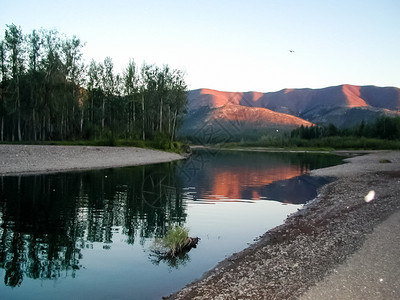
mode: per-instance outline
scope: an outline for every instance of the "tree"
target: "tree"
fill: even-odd
[[[392,118],[386,116],[382,116],[377,119],[375,123],[375,136],[384,139],[394,140],[400,138],[400,117]]]
[[[148,111],[151,103],[151,96],[153,92],[155,84],[154,85],[154,80],[153,76],[154,72],[154,66],[143,64],[141,68],[140,85],[141,104],[142,122],[142,140],[146,140],[146,131],[149,126],[150,121],[148,116],[148,112],[146,112],[146,108]],[[149,105],[145,106],[145,99]]]
[[[61,55],[60,51],[61,47],[61,40],[57,31],[53,30],[44,32],[44,44],[45,56],[43,60],[43,66],[44,78],[43,83],[44,87],[43,100],[41,104],[42,114],[41,112],[42,122],[41,128],[42,136],[42,140],[58,138],[60,125],[63,121],[60,113],[64,104],[65,98],[64,100],[63,88],[65,81],[64,67],[61,59]]]
[[[41,53],[40,54],[41,47],[43,42],[41,37],[36,30],[33,30],[31,34],[28,37],[28,51],[29,59],[28,70],[28,74],[30,89],[30,99],[29,99],[31,111],[31,129],[34,141],[38,140],[37,139],[37,131],[38,127],[37,120],[39,119],[37,115],[37,108],[41,93],[40,86],[41,78],[41,74],[39,70],[40,59]]]
[[[2,39],[0,42],[0,97],[0,119],[1,117],[0,124],[0,140],[4,142],[4,120],[6,116],[5,103],[6,84],[7,80],[7,69],[6,60],[7,60],[5,43]]]
[[[16,26],[14,24],[10,25],[7,25],[7,28],[5,32],[5,42],[7,48],[10,53],[9,58],[9,62],[11,70],[11,80],[10,84],[11,96],[11,100],[14,106],[11,112],[17,116],[17,130],[18,140],[21,141],[22,140],[21,129],[21,112],[20,107],[21,103],[20,94],[20,77],[23,70],[23,49],[22,47],[23,37],[21,28]],[[12,140],[14,140],[14,129],[12,135]]]
[[[124,94],[127,100],[128,108],[128,122],[127,126],[128,134],[132,133],[134,134],[136,130],[136,99],[138,95],[139,91],[139,78],[137,68],[135,64],[134,60],[130,60],[123,74],[124,86]]]
[[[337,136],[338,134],[338,130],[336,126],[332,124],[329,124],[328,126],[326,135],[329,136]]]
[[[177,129],[181,124],[183,120],[183,116],[186,112],[187,100],[187,86],[184,80],[184,73],[178,70],[174,70],[174,75],[172,80],[171,95],[169,108],[169,112],[173,112],[172,119],[172,127],[169,132],[171,141],[175,139]],[[171,121],[171,117],[169,117],[168,120]]]
[[[68,38],[54,30],[34,30],[29,34],[24,36],[20,27],[13,24],[6,27],[5,40],[0,40],[0,140],[41,140],[110,137],[136,137],[140,135],[144,139],[158,139],[163,142],[174,139],[176,131],[186,107],[186,87],[182,72],[171,68],[167,64],[162,67],[144,64],[139,71],[133,59],[129,62],[122,75],[115,73],[112,59],[108,56],[100,64],[92,60],[89,65],[85,65],[82,58],[83,43],[75,36]]]
[[[83,45],[79,39],[73,36],[72,39],[68,39],[63,42],[62,51],[63,49],[65,75],[66,79],[66,94],[70,97],[66,104],[66,112],[65,110],[66,117],[65,128],[67,135],[76,134],[76,130],[82,133],[84,112],[80,98],[81,85],[83,84],[83,76],[85,68],[82,62],[82,54],[81,50]],[[81,110],[81,114],[78,114],[79,110]]]
[[[173,138],[179,123],[180,116],[185,112],[186,106],[186,98],[187,88],[183,78],[183,72],[176,70],[171,70],[167,64],[161,69],[154,65],[148,65],[144,64],[142,68],[141,73],[141,81],[142,104],[143,116],[146,116],[147,123],[145,131],[147,131],[152,137],[156,132],[161,136]],[[146,102],[147,112],[144,111],[144,103]],[[164,127],[164,123],[169,125]]]

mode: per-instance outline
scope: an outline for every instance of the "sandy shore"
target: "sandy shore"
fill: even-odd
[[[130,166],[166,162],[182,159],[183,157],[178,154],[146,149],[130,147],[102,147],[80,146],[51,146],[29,145],[0,145],[0,176],[66,171],[100,168],[106,168]]]
[[[168,298],[175,299],[299,299],[395,299],[400,293],[400,266],[398,236],[398,231],[400,220],[400,151],[381,151],[370,154],[347,159],[347,164],[313,171],[313,176],[335,176],[337,180],[323,187],[318,197],[295,214],[291,215],[284,224],[271,230],[261,237],[255,244],[223,261],[197,281]],[[372,190],[376,193],[373,201],[365,202],[365,196]]]

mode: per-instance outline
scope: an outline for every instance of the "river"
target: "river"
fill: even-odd
[[[296,211],[306,202],[316,197],[316,188],[329,180],[324,178],[316,179],[306,175],[309,170],[338,164],[343,161],[335,155],[299,153],[271,153],[205,150],[196,150],[188,160],[169,163],[123,168],[26,176],[0,177],[0,293],[4,299],[81,299],[91,297],[95,299],[158,299],[175,291],[197,278],[228,256],[243,249],[266,231],[284,222],[287,215]],[[155,239],[162,238],[170,226],[179,225],[189,228],[191,236],[200,238],[199,246],[185,255],[173,260],[164,260],[154,255],[152,249]]]

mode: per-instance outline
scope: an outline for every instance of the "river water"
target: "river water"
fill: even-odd
[[[338,164],[343,161],[335,155],[296,153],[274,153],[198,150],[186,161],[135,167],[27,176],[0,177],[0,299],[140,299],[158,299],[180,289],[228,256],[243,249],[266,231],[282,223],[289,214],[298,210],[306,202],[316,197],[316,190],[326,179],[314,179],[306,174],[309,170]],[[156,238],[162,238],[170,226],[179,225],[189,228],[191,236],[201,238],[198,247],[183,256],[173,260],[164,260],[154,255],[152,249]]]

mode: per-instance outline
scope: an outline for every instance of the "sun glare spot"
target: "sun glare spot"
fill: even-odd
[[[375,191],[373,190],[371,190],[365,197],[364,199],[367,203],[372,201],[373,199],[374,201],[375,195]]]

